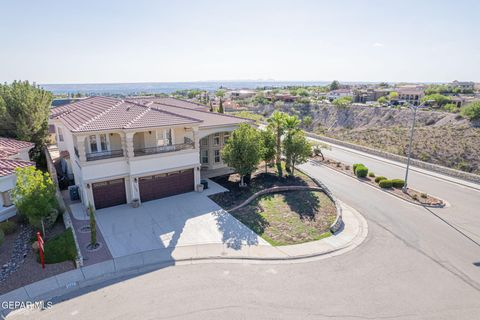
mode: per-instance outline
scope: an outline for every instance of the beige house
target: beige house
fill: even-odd
[[[201,178],[224,174],[231,171],[222,161],[220,152],[230,132],[236,129],[239,124],[250,120],[222,114],[208,112],[208,107],[191,102],[172,98],[153,98],[146,97],[123,100],[104,97],[93,97],[52,109],[50,122],[55,128],[58,152],[71,155],[62,161],[66,162],[65,175],[74,177],[74,182],[78,187],[82,201],[85,205],[93,204],[97,209],[137,201],[142,202],[200,189]]]

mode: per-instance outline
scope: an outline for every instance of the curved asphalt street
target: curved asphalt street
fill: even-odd
[[[426,209],[406,202],[325,167],[305,163],[301,168],[320,179],[342,200],[362,213],[369,223],[369,234],[366,240],[354,250],[342,255],[318,261],[289,264],[211,263],[168,267],[130,279],[120,279],[115,283],[105,283],[63,298],[70,299],[54,305],[52,309],[41,311],[19,312],[9,315],[11,319],[244,319],[478,319],[480,312],[480,266],[476,266],[480,261],[480,191],[412,171],[409,186],[438,196],[448,201],[452,206],[441,209]],[[335,147],[327,155],[348,163],[362,162],[378,175],[403,178],[404,170],[399,166]]]

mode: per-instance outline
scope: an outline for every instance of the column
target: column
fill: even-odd
[[[193,133],[194,147],[196,150],[200,150],[199,128],[197,127],[199,126],[191,128],[193,129]]]
[[[84,162],[87,160],[86,157],[86,149],[85,142],[86,136],[77,136],[77,148],[80,162]]]
[[[12,203],[10,193],[9,191],[3,191],[5,192],[1,192],[1,194],[3,205],[4,207],[8,207],[12,206]]]
[[[132,159],[134,156],[134,149],[133,140],[134,132],[129,132],[125,133],[125,139],[122,140],[122,146],[125,151],[126,151],[126,155],[128,159]]]

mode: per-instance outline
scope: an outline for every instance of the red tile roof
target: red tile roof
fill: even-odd
[[[20,168],[24,167],[33,166],[34,164],[33,162],[21,160],[1,159],[0,160],[0,177],[10,175],[14,173],[16,168]]]
[[[188,101],[171,98],[151,98],[145,97],[123,100],[106,97],[92,97],[60,107],[53,108],[51,112],[51,118],[59,119],[64,123],[67,128],[73,132],[81,132],[156,127],[189,124],[191,125],[196,124],[200,126],[224,125],[240,123],[249,121],[249,120],[232,116],[208,112],[205,106]]]
[[[22,141],[9,138],[1,137],[0,138],[0,158],[7,158],[14,155],[18,153],[24,149],[30,149],[34,147],[34,144],[30,142]]]
[[[34,165],[34,163],[29,161],[20,160],[14,159],[8,159],[8,158],[17,154],[25,149],[29,149],[33,148],[34,144],[29,142],[12,139],[8,138],[0,137],[0,177],[9,175],[14,173],[16,168],[30,166]]]

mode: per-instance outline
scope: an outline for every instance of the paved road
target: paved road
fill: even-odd
[[[437,217],[434,212],[449,221],[476,241],[479,234],[480,192],[416,173],[412,174],[411,186],[430,192],[448,200],[451,204],[451,208],[428,210],[405,202],[324,167],[307,164],[302,167],[326,183],[339,198],[360,211],[369,222],[369,237],[360,247],[344,255],[319,261],[297,264],[200,264],[169,267],[109,285],[105,284],[89,289],[87,293],[55,305],[52,309],[40,312],[16,314],[11,319],[115,319],[314,319],[477,319],[480,312],[480,268],[473,264],[480,261],[480,246]],[[363,162],[379,174],[401,177],[401,168],[335,149],[329,154],[345,161]]]

